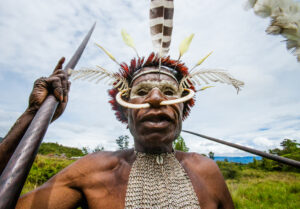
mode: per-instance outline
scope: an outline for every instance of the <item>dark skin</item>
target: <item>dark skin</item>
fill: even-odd
[[[21,197],[18,202],[16,208],[27,208],[60,209],[75,208],[80,205],[84,208],[92,208],[113,209],[124,208],[127,184],[131,167],[136,157],[133,149],[114,152],[97,152],[78,160],[74,163],[60,172],[43,185],[35,190]],[[181,133],[182,119],[182,114],[183,104],[178,104],[163,106],[158,105],[160,102],[167,99],[166,95],[157,88],[153,88],[146,96],[138,98],[130,99],[129,102],[136,103],[149,103],[152,107],[145,109],[131,109],[127,110],[129,125],[130,130],[134,138],[136,150],[142,152],[160,153],[172,151],[172,141]],[[195,153],[176,152],[175,156],[184,168],[190,178],[202,209],[233,208],[233,204],[227,187],[220,171],[216,164],[212,160]],[[178,85],[176,81],[172,78],[166,75],[150,74],[145,74],[134,81],[133,86],[143,81],[148,80],[157,81],[161,79],[167,80]],[[63,100],[65,96],[62,92]]]

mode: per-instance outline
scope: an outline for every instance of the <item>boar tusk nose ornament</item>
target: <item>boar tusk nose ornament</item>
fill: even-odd
[[[160,105],[170,105],[174,104],[181,103],[185,102],[193,98],[195,94],[195,92],[191,89],[184,88],[184,91],[188,91],[189,92],[188,95],[185,96],[177,99],[171,100],[165,100],[160,103]]]
[[[116,96],[116,101],[122,106],[127,108],[134,109],[149,108],[150,106],[150,104],[148,103],[140,104],[136,104],[125,102],[122,98],[123,94],[127,92],[130,89],[125,89],[123,90],[118,92],[118,94]]]
[[[122,99],[123,94],[127,92],[125,91],[128,91],[128,89],[127,89],[120,91],[116,96],[116,101],[122,106],[127,108],[134,109],[150,108],[151,105],[148,103],[139,104],[135,104],[127,102]],[[192,89],[189,89],[185,88],[184,91],[188,91],[189,92],[188,95],[185,96],[177,99],[169,100],[165,100],[160,103],[160,105],[169,105],[186,102],[194,97],[195,93]]]

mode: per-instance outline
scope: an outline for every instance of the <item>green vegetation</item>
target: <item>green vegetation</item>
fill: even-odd
[[[74,162],[76,161],[74,160],[61,157],[49,156],[45,156],[38,154],[32,166],[24,186],[21,194],[24,194],[32,190],[46,182],[49,179],[61,170],[69,165]]]
[[[300,208],[300,174],[298,173],[273,171],[269,171],[250,169],[239,170],[239,174],[237,178],[226,180],[228,186],[232,196],[234,203],[236,209],[262,209],[260,208],[269,209],[278,209],[276,208],[285,209],[293,209]]]
[[[300,152],[299,143],[296,143],[296,140],[284,139],[281,143],[282,149],[280,149],[276,148],[276,149],[269,150],[269,153],[288,158],[300,161]],[[273,170],[294,171],[297,171],[297,169],[287,165],[263,158],[262,162],[257,162],[257,166],[259,166],[265,169],[270,171]],[[299,168],[298,171],[300,171]]]
[[[83,152],[83,151],[77,148],[62,146],[64,145],[60,145],[57,143],[42,143],[39,149],[38,153],[42,155],[49,155],[64,156],[70,158],[70,157],[83,156],[86,154],[84,153]]]
[[[99,151],[103,151],[105,149],[102,145],[98,145],[93,149],[92,149],[88,147],[83,147],[82,150],[83,154],[86,155],[90,153],[98,152]]]
[[[246,166],[240,164],[223,161],[217,161],[217,163],[225,179],[238,179],[241,174],[241,170]]]
[[[265,209],[272,208],[289,209],[300,208],[300,172],[275,171],[268,171],[261,167],[261,162],[257,163],[259,166],[254,169],[252,165],[246,165],[235,163],[217,161],[217,163],[225,179],[233,199],[236,209],[259,209],[263,208]]]
[[[275,149],[269,150],[269,153],[280,156],[300,161],[300,150],[299,146],[300,144],[295,141],[297,140],[284,139],[281,143],[282,149],[277,148]],[[251,163],[248,165],[252,168],[260,168],[269,171],[291,171],[300,172],[300,170],[290,166],[271,160],[264,158],[260,161],[255,160]]]
[[[122,135],[117,138],[119,139],[116,139],[116,142],[120,150],[128,149],[129,143],[129,136],[127,135]]]
[[[184,152],[188,152],[189,150],[189,149],[186,145],[184,140],[182,136],[180,136],[173,142],[173,146],[175,150],[183,151]]]
[[[255,160],[247,165],[225,162],[217,162],[226,181],[232,196],[236,209],[243,208],[251,209],[270,208],[291,209],[300,208],[300,170],[287,165],[263,158],[261,161]],[[285,139],[281,142],[282,149],[277,148],[268,151],[271,152],[269,153],[297,160],[300,161],[300,150],[299,145],[295,140]]]
[[[209,154],[208,154],[210,159],[214,160],[214,152],[210,151]]]

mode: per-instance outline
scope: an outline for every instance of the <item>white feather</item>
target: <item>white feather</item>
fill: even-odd
[[[228,73],[223,70],[209,69],[202,69],[200,70],[196,70],[182,80],[182,85],[188,85],[185,83],[189,83],[187,81],[188,78],[194,84],[196,84],[200,86],[200,82],[199,79],[203,80],[203,82],[207,85],[211,83],[212,82],[216,82],[225,83],[234,86],[239,93],[240,88],[244,86],[244,82],[241,81],[234,78]]]
[[[96,83],[99,83],[100,81],[105,79],[107,81],[116,88],[117,88],[120,90],[128,89],[128,84],[126,79],[122,77],[115,73],[110,72],[99,66],[96,66],[99,68],[97,69],[83,68],[79,70],[72,70],[71,73],[71,78],[72,76],[74,80],[79,79],[85,80],[90,79],[87,81],[92,81],[96,80]],[[115,83],[115,85],[112,84]]]
[[[296,2],[292,0],[248,0],[247,5],[248,8],[253,8],[255,13],[256,14],[262,17],[271,17],[271,23],[266,30],[267,34],[277,35],[281,35],[286,38],[287,49],[293,50],[291,51],[297,58],[298,62],[300,62],[300,2]]]

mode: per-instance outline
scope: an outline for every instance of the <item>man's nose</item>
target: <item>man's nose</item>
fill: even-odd
[[[149,93],[145,101],[145,103],[149,103],[151,106],[152,107],[160,107],[160,105],[161,101],[165,100],[164,96],[160,90],[160,89],[156,87],[152,89]]]

